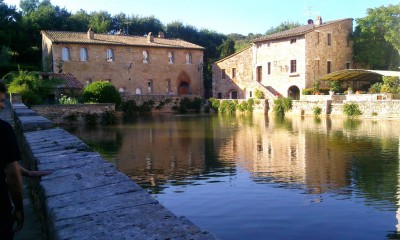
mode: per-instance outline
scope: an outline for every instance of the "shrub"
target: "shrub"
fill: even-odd
[[[322,110],[322,108],[318,106],[316,106],[313,108],[313,112],[315,116],[319,116],[321,114]]]
[[[345,103],[343,106],[343,113],[347,116],[351,118],[354,117],[358,116],[362,114],[361,110],[359,109],[359,105],[355,103],[349,102],[350,103]]]
[[[85,87],[82,97],[83,97],[84,102],[99,103],[115,103],[118,107],[121,103],[121,97],[119,93],[115,87],[109,82],[103,81],[97,81],[92,83]]]
[[[312,88],[306,88],[302,90],[302,94],[305,95],[311,95],[316,91]]]
[[[219,112],[223,114],[225,113],[229,113],[232,114],[236,112],[236,107],[234,102],[230,100],[224,100],[220,103]]]
[[[255,98],[260,99],[264,99],[265,98],[264,93],[265,92],[260,91],[262,90],[256,89],[254,94]]]
[[[217,111],[219,109],[220,105],[220,101],[219,99],[211,98],[209,100],[211,103],[211,107],[212,109]]]
[[[124,114],[124,116],[131,116],[136,112],[138,108],[135,101],[133,100],[129,100],[127,101],[122,103],[121,108]]]
[[[61,98],[59,100],[59,104],[78,104],[78,100],[77,99],[73,97],[69,97],[65,95],[61,95]]]
[[[286,112],[292,109],[292,99],[288,98],[285,98],[281,97],[283,98],[278,98],[274,100],[273,112],[278,115],[284,115],[285,113]]]

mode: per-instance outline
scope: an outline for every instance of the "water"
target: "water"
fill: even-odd
[[[164,205],[178,216],[185,216],[203,229],[212,232],[222,239],[400,239],[397,233],[400,216],[396,217],[399,206],[399,151],[400,121],[390,120],[349,120],[340,118],[288,117],[282,119],[256,114],[252,116],[166,115],[139,117],[127,124],[91,129],[78,128],[69,130],[82,139],[148,191]]]

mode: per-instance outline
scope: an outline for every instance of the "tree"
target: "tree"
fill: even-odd
[[[356,19],[357,25],[354,34],[354,44],[353,48],[354,54],[354,59],[358,62],[369,64],[372,69],[388,69],[397,70],[400,63],[399,50],[400,52],[400,39],[399,35],[400,29],[400,4],[396,5],[390,5],[386,7],[382,6],[377,8],[367,10],[367,17]]]
[[[220,58],[224,58],[234,53],[235,51],[235,43],[232,37],[228,37],[227,39],[223,41],[223,42],[218,48],[218,49],[220,53]]]
[[[119,93],[116,89],[112,84],[112,83],[105,81],[97,81],[92,83],[85,87],[82,97],[83,97],[84,102],[105,103],[115,103],[118,107],[121,103],[121,97]]]
[[[93,31],[99,33],[107,33],[111,31],[112,22],[112,18],[110,14],[108,12],[104,11],[99,11],[101,12],[94,12],[90,14],[90,17],[89,24]]]
[[[72,31],[80,32],[84,32],[88,30],[89,28],[90,15],[84,10],[83,11],[82,9],[71,15],[68,21],[69,23],[69,27],[71,30]]]
[[[283,22],[279,25],[276,27],[272,27],[268,30],[267,30],[265,34],[268,35],[274,34],[275,33],[284,31],[301,26],[298,22],[284,21],[286,22]]]

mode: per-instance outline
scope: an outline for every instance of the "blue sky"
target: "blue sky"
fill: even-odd
[[[180,21],[187,25],[191,25],[199,29],[207,29],[226,34],[233,33],[239,33],[245,35],[249,33],[265,33],[269,28],[277,26],[284,21],[292,21],[306,24],[308,18],[315,19],[317,15],[322,16],[323,21],[328,21],[343,18],[360,18],[366,16],[368,7],[369,8],[399,4],[399,0],[280,0],[170,0],[51,0],[52,4],[57,6],[64,7],[73,13],[82,8],[88,12],[104,10],[113,15],[123,12],[128,15],[135,15],[144,17],[153,15],[161,21],[165,25],[174,21]],[[19,0],[4,0],[5,4],[19,6]]]

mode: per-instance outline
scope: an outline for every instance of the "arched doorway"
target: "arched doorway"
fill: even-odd
[[[231,90],[229,94],[229,98],[232,99],[238,99],[238,92],[235,90]]]
[[[178,91],[178,95],[186,95],[191,94],[190,83],[191,85],[191,79],[188,74],[184,71],[181,71],[176,81],[177,81]]]
[[[291,86],[288,90],[288,97],[293,99],[294,100],[299,100],[300,98],[300,89],[296,86]]]

